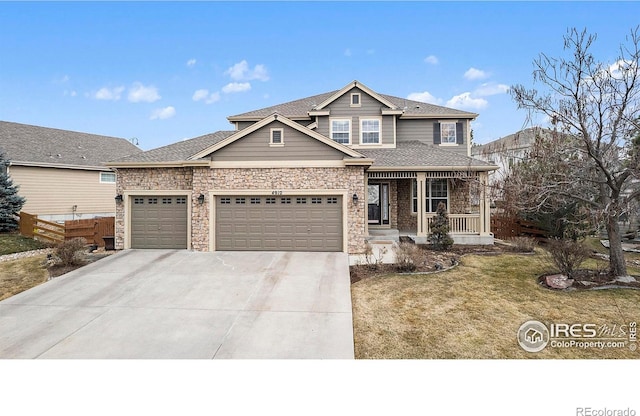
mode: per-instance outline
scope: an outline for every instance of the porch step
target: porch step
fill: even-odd
[[[400,235],[399,231],[395,229],[382,229],[378,230],[369,230],[369,235],[365,238],[367,242],[374,243],[394,243],[392,242],[398,243]]]

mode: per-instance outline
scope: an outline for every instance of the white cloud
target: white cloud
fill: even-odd
[[[196,62],[197,62],[196,59],[192,59],[194,58],[190,59],[186,62],[186,66],[191,67],[195,66]]]
[[[350,57],[351,55],[352,57],[352,53],[350,49],[348,47],[344,52],[344,56]]]
[[[240,81],[245,81],[252,80],[256,79],[262,81],[268,81],[269,79],[267,68],[262,64],[255,65],[253,69],[250,69],[248,62],[246,60],[242,60],[242,61],[235,64],[231,67],[227,69],[224,74],[230,76],[233,80]]]
[[[447,100],[446,106],[455,108],[476,109],[481,109],[485,108],[488,104],[487,100],[480,98],[472,98],[470,92],[466,92],[452,97],[448,102]]]
[[[219,92],[210,93],[208,89],[200,89],[195,91],[192,97],[193,101],[203,101],[207,104],[210,104],[219,101],[220,97]]]
[[[439,63],[439,59],[434,55],[428,55],[423,61],[429,64],[436,65]]]
[[[126,88],[122,86],[111,88],[104,87],[100,89],[95,93],[94,98],[100,100],[109,100],[116,101],[120,99],[122,93]]]
[[[222,92],[227,93],[233,93],[249,91],[251,88],[251,84],[247,82],[243,83],[238,83],[234,82],[226,85],[222,88]]]
[[[128,96],[128,100],[135,103],[140,102],[154,102],[160,100],[161,98],[156,87],[152,86],[145,86],[139,82],[135,82],[129,90]]]
[[[154,110],[150,117],[150,120],[159,119],[167,119],[172,117],[175,116],[176,112],[175,108],[172,106],[167,106],[169,107],[161,108]]]
[[[509,90],[509,86],[504,84],[484,83],[474,91],[474,95],[479,96],[489,96],[507,93]]]
[[[470,80],[478,80],[487,78],[489,75],[488,73],[482,70],[471,67],[465,72],[464,77],[465,79]]]
[[[434,104],[439,104],[443,103],[441,99],[435,97],[427,91],[423,91],[425,92],[418,92],[410,93],[407,97],[407,99]]]

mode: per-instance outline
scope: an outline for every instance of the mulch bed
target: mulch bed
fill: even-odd
[[[433,273],[447,270],[455,266],[459,263],[460,257],[466,254],[491,255],[518,252],[514,247],[501,244],[496,244],[492,245],[455,245],[450,249],[446,251],[440,251],[432,249],[430,245],[418,245],[423,254],[420,258],[420,262],[415,263],[417,268],[409,273],[413,274],[428,273]],[[391,274],[400,274],[408,272],[401,270],[394,264],[373,264],[371,265],[358,265],[350,266],[351,284],[355,283],[366,278]]]
[[[640,289],[640,277],[635,276],[636,282],[624,282],[615,280],[607,271],[595,270],[581,269],[574,272],[573,279],[561,274],[546,274],[538,277],[538,281],[541,286],[553,290],[586,290],[599,289],[622,288],[631,288]]]

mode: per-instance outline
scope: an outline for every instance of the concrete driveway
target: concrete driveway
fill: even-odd
[[[341,253],[260,252],[230,252],[202,253],[179,250],[130,250],[121,252],[0,302],[0,358],[251,358],[354,358],[352,317],[347,254]]]

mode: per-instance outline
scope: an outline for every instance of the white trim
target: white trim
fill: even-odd
[[[446,147],[452,147],[459,146],[459,144],[455,143],[440,143],[439,146]]]
[[[359,120],[359,146],[378,146],[382,145],[382,117],[369,116],[365,117],[361,117]],[[378,142],[374,143],[363,143],[363,125],[365,121],[378,121]]]
[[[211,169],[232,168],[236,168],[240,169],[247,168],[293,168],[316,167],[345,167],[347,164],[344,159],[340,160],[311,160],[307,161],[301,160],[292,161],[288,160],[280,161],[275,160],[257,161],[214,161],[210,162],[209,166]],[[370,158],[365,160],[372,162]]]
[[[124,242],[124,249],[131,249],[131,231],[132,227],[131,220],[131,211],[132,197],[140,195],[143,196],[185,196],[187,199],[187,249],[192,249],[192,239],[192,190],[137,190],[133,189],[122,191],[125,221]]]
[[[351,93],[350,96],[350,107],[361,107],[362,105],[361,97],[361,93],[357,92],[358,93]],[[357,97],[357,101],[358,101],[355,105],[354,102],[354,97]]]
[[[284,147],[285,142],[284,139],[284,129],[282,128],[271,128],[270,131],[270,141],[269,143],[270,147]],[[280,132],[280,141],[278,142],[274,142],[273,139],[274,132]]]
[[[99,173],[99,183],[104,184],[116,184],[117,180],[117,176],[115,172],[106,172],[102,171],[100,172]],[[106,175],[113,175],[113,181],[107,181],[103,180],[103,175]]]
[[[440,127],[440,145],[457,145],[457,121],[439,121]],[[444,142],[443,128],[444,130],[445,125],[453,125],[454,133],[453,139],[454,138],[453,142],[449,141]]]
[[[396,144],[390,144],[386,143],[388,144],[355,144],[350,147],[353,149],[373,149],[371,148],[379,149],[377,148],[386,149],[392,149],[396,148]]]
[[[334,142],[346,146],[351,145],[353,141],[352,138],[352,132],[353,128],[352,124],[352,119],[348,117],[329,117],[329,138]],[[333,132],[334,134],[333,127],[334,129],[333,122],[335,121],[341,121],[349,123],[349,129],[348,133],[349,135],[349,139],[347,143],[342,143],[338,142],[333,139]],[[345,133],[340,131],[339,133]]]

